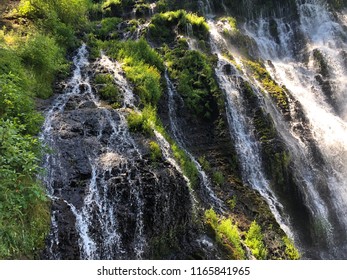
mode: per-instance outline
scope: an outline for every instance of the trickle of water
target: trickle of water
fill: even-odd
[[[176,105],[175,98],[180,98],[176,91],[174,86],[169,78],[168,74],[169,73],[165,72],[165,78],[167,83],[168,89],[168,99],[169,117],[171,129],[173,136],[175,140],[182,150],[184,150],[187,155],[197,168],[201,182],[201,186],[204,191],[206,191],[208,197],[208,201],[211,201],[212,206],[218,211],[223,212],[223,207],[224,209],[223,203],[216,195],[212,189],[212,185],[207,175],[200,164],[190,152],[186,149],[184,139],[182,135],[179,127],[179,123],[177,119],[176,111]],[[183,100],[180,101],[183,102]]]
[[[101,53],[101,58],[98,62],[99,65],[107,70],[114,78],[114,80],[117,86],[121,91],[123,96],[123,108],[128,107],[134,107],[135,98],[132,90],[129,86],[123,72],[121,64],[117,61],[114,62],[109,59],[104,53]]]
[[[187,23],[186,26],[186,33],[187,41],[189,48],[189,49],[193,50],[197,50],[198,48],[198,43],[196,38],[194,37],[192,24],[191,23]]]

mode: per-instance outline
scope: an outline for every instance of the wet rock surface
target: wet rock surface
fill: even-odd
[[[64,94],[52,101],[44,127],[43,138],[52,150],[46,159],[45,166],[49,172],[45,179],[52,201],[52,226],[46,249],[42,256],[45,259],[95,259],[182,258],[216,258],[216,255],[196,241],[198,235],[196,226],[193,220],[191,196],[185,179],[172,165],[163,160],[152,162],[146,149],[146,139],[141,135],[130,135],[125,120],[126,110],[115,110],[106,108],[100,105],[90,87],[84,82],[86,63],[82,46],[75,62],[78,78],[72,77]]]

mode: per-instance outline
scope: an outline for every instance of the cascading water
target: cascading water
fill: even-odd
[[[291,122],[285,124],[274,110],[270,111],[279,131],[291,152],[295,167],[295,171],[298,183],[305,198],[305,202],[311,211],[314,243],[313,248],[304,248],[308,257],[318,258],[346,258],[346,238],[347,222],[346,218],[347,210],[347,132],[346,113],[347,73],[344,58],[346,46],[343,29],[330,13],[325,1],[307,0],[297,1],[297,9],[300,22],[298,27],[293,23],[288,23],[282,18],[275,18],[277,39],[271,34],[269,20],[263,18],[250,22],[245,27],[246,33],[256,41],[262,59],[272,62],[266,64],[268,70],[276,80],[286,86],[292,95],[291,108]],[[298,102],[306,119],[305,130],[302,129],[302,119],[298,118],[294,101]],[[296,33],[300,33],[303,40],[302,45],[306,47],[298,53],[294,44]],[[307,55],[308,61],[302,59],[303,50]]]
[[[218,55],[218,63],[215,71],[217,76],[220,88],[225,92],[227,104],[226,108],[231,136],[235,143],[235,146],[241,165],[243,181],[255,189],[259,191],[262,196],[266,199],[273,214],[280,225],[287,235],[292,236],[291,230],[289,228],[289,221],[283,212],[283,207],[274,194],[266,177],[262,165],[260,150],[254,134],[253,135],[254,128],[246,113],[245,103],[241,95],[242,90],[240,85],[241,75],[221,54],[219,46],[227,48],[227,43],[220,34],[213,20],[209,20],[211,39],[211,43],[212,51]],[[226,64],[233,68],[229,70],[234,74],[224,72]]]
[[[79,249],[79,258],[86,259],[105,259],[134,257],[141,258],[146,245],[146,241],[143,230],[143,208],[141,175],[137,161],[142,158],[128,131],[125,118],[121,111],[111,110],[102,107],[93,94],[86,71],[88,66],[86,45],[82,45],[74,59],[75,70],[73,76],[67,85],[65,93],[58,97],[51,108],[47,113],[42,135],[43,142],[51,148],[52,152],[45,160],[45,169],[49,171],[45,179],[46,184],[53,201],[65,203],[70,210],[74,217]],[[132,252],[126,252],[122,246],[121,239],[124,239],[118,226],[121,209],[122,196],[121,189],[116,191],[110,181],[110,177],[132,187],[129,193],[135,215],[134,229],[134,238],[131,243]],[[52,230],[48,258],[59,258],[59,224],[57,220],[58,211],[53,211],[52,224]],[[78,161],[83,161],[84,166],[78,166],[78,172],[86,177],[84,190],[82,186],[74,186],[73,177],[78,174],[71,174],[68,169]],[[73,190],[84,193],[79,200],[76,196],[64,191],[67,186],[73,189],[80,187],[80,190]],[[125,107],[131,98],[124,98]],[[66,162],[68,154],[70,162]],[[73,126],[70,132],[68,126]],[[102,60],[98,63],[102,66]],[[122,188],[118,184],[116,188]]]
[[[163,244],[176,242],[175,250],[184,256],[195,246],[200,246],[194,235],[190,233],[196,203],[188,187],[189,182],[174,159],[169,142],[156,130],[155,135],[162,151],[165,161],[152,166],[147,149],[141,137],[135,139],[130,135],[126,120],[126,116],[130,110],[138,111],[135,105],[135,97],[118,62],[113,62],[103,54],[94,64],[90,65],[87,59],[88,52],[84,44],[79,50],[74,59],[75,70],[63,93],[56,98],[47,113],[41,139],[53,151],[44,159],[44,167],[47,173],[44,178],[52,203],[51,232],[48,239],[44,258],[53,259],[140,259],[158,254],[153,249],[152,239],[160,239]],[[113,109],[99,102],[95,96],[90,81],[93,72],[103,75],[108,73],[114,78],[114,82],[122,96],[122,106],[118,109]],[[212,253],[206,251],[207,256]],[[194,239],[187,243],[190,238]]]

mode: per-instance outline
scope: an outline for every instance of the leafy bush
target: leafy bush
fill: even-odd
[[[160,71],[164,71],[164,67],[162,58],[158,54],[155,50],[151,48],[144,38],[139,39],[141,40],[135,41],[128,41],[120,43],[120,49],[118,54],[118,58],[121,59],[131,58],[132,64],[141,63],[147,64],[153,67],[155,67]]]
[[[172,51],[167,50],[166,55],[167,62],[172,78],[176,79],[178,84],[177,89],[184,99],[187,106],[195,115],[209,119],[211,118],[216,109],[220,92],[218,85],[214,77],[214,71],[209,60],[206,55],[194,50],[193,51],[181,49],[176,49]]]
[[[149,144],[150,150],[150,157],[153,162],[160,160],[162,157],[161,149],[160,148],[159,144],[153,141],[152,140]]]
[[[219,171],[217,171],[213,173],[213,181],[215,184],[220,186],[220,185],[224,184],[225,180],[223,173]]]
[[[174,156],[179,163],[182,168],[184,175],[188,177],[193,188],[197,186],[198,182],[198,171],[195,165],[190,159],[186,153],[175,143],[171,143],[171,146]]]
[[[20,15],[27,16],[33,19],[36,19],[57,17],[61,22],[73,27],[76,28],[83,26],[87,20],[87,13],[90,6],[89,0],[58,0],[60,1],[52,0],[22,0],[19,9]]]
[[[285,252],[288,258],[288,259],[292,260],[296,260],[300,259],[300,254],[297,249],[296,249],[292,240],[291,240],[287,237],[283,237],[283,241],[285,245]]]
[[[35,36],[29,37],[24,45],[20,51],[20,55],[23,61],[29,70],[32,70],[33,77],[36,81],[34,90],[37,96],[45,98],[49,97],[52,93],[52,84],[54,80],[57,73],[62,72],[67,70],[67,65],[65,62],[64,54],[54,39],[44,35],[40,34],[36,34]]]
[[[111,41],[104,43],[104,47],[108,48],[108,53],[115,58],[122,61],[124,64],[123,68],[127,77],[134,85],[134,92],[140,97],[141,105],[144,106],[150,106],[155,107],[157,104],[162,92],[160,71],[164,70],[163,62],[159,55],[152,49],[144,39],[136,41],[117,42]]]
[[[24,135],[25,127],[12,121],[0,119],[0,194],[0,259],[23,258],[33,258],[39,249],[44,246],[45,237],[49,230],[49,213],[47,200],[44,190],[41,185],[37,182],[36,177],[40,170],[39,165],[40,145],[37,139],[28,135]]]
[[[248,232],[246,233],[246,237],[245,244],[251,249],[253,256],[257,258],[257,259],[261,259],[263,260],[267,258],[267,250],[263,242],[263,236],[261,232],[261,227],[255,222],[257,221],[253,221]]]
[[[184,10],[179,10],[175,11],[171,11],[157,14],[152,17],[151,23],[149,27],[149,34],[151,38],[156,41],[163,42],[172,42],[176,37],[176,30],[181,34],[185,34],[189,23],[192,27],[194,36],[201,40],[207,40],[209,32],[209,27],[204,18],[192,13],[187,12]]]
[[[205,211],[205,220],[208,225],[214,230],[216,237],[217,242],[223,245],[231,254],[233,259],[245,259],[245,253],[242,247],[241,240],[239,232],[237,225],[233,224],[231,218],[218,218],[217,215],[213,209]]]
[[[0,74],[0,118],[13,120],[20,124],[25,128],[25,132],[33,135],[37,133],[41,124],[42,124],[43,118],[41,115],[34,110],[34,103],[32,99],[25,90],[27,89],[21,84],[22,80],[18,77],[11,73],[9,74]]]
[[[94,81],[98,88],[97,92],[99,93],[101,98],[111,103],[116,107],[119,107],[121,96],[117,86],[114,82],[114,79],[112,75],[108,74],[99,74],[95,76],[95,80]]]
[[[142,112],[132,112],[128,115],[127,119],[128,125],[130,130],[134,132],[138,132],[142,133],[147,136],[149,136],[153,135],[153,129],[157,121],[156,112],[154,108],[149,106],[144,108]]]
[[[96,28],[94,28],[95,32],[95,33],[99,38],[103,39],[112,38],[117,38],[113,35],[111,34],[116,33],[118,25],[122,22],[122,19],[121,18],[113,17],[111,18],[106,18],[102,19],[100,23],[98,23]]]

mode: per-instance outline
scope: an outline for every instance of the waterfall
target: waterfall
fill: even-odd
[[[277,38],[270,34],[269,19],[260,18],[245,25],[245,32],[257,42],[261,58],[265,60],[267,69],[274,78],[288,89],[290,93],[291,104],[290,109],[291,119],[290,123],[284,123],[278,112],[272,111],[272,116],[276,123],[279,131],[291,152],[295,167],[296,178],[312,216],[315,239],[318,244],[316,248],[305,248],[309,256],[324,258],[346,258],[346,254],[347,206],[347,133],[346,110],[347,86],[345,57],[346,43],[344,29],[329,11],[326,1],[310,0],[297,0],[297,6],[298,14],[300,19],[298,29],[295,23],[286,23],[284,18],[275,18]],[[295,33],[300,33],[303,40],[299,56],[295,49]],[[300,105],[300,110],[307,120],[305,124],[299,116],[294,102]]]
[[[117,86],[123,93],[123,99],[124,101],[123,108],[131,108],[138,112],[139,112],[138,108],[135,105],[135,98],[133,92],[133,90],[130,86],[124,75],[121,65],[118,61],[112,62],[107,56],[102,53],[101,58],[99,64],[103,66],[107,71],[113,75],[115,82]],[[187,185],[191,185],[190,181],[184,174],[181,168],[174,157],[172,153],[171,146],[169,142],[165,138],[156,128],[153,128],[156,139],[160,147],[165,160],[171,164],[182,176],[186,180]],[[191,200],[193,205],[193,209],[196,213],[197,207],[197,201],[194,195],[190,189],[191,193]]]
[[[283,207],[272,190],[263,170],[259,147],[254,134],[254,128],[247,115],[245,105],[241,94],[240,79],[242,79],[241,75],[235,67],[231,66],[229,62],[224,59],[219,48],[224,48],[228,47],[227,43],[219,32],[213,20],[209,20],[211,39],[211,43],[212,51],[218,55],[218,63],[215,69],[219,84],[226,97],[226,108],[231,137],[234,139],[236,149],[241,165],[243,182],[255,189],[265,198],[268,203],[270,208],[281,228],[285,231],[287,235],[292,236],[290,228],[290,222],[283,212]],[[230,65],[232,68],[231,73],[225,74],[224,65]]]
[[[110,110],[102,106],[94,95],[90,84],[87,69],[89,65],[87,58],[88,53],[84,44],[79,50],[74,59],[75,70],[64,93],[57,97],[51,108],[47,113],[41,137],[42,141],[52,149],[52,153],[46,156],[44,166],[48,173],[44,179],[54,204],[65,204],[75,219],[75,226],[79,247],[79,259],[95,259],[134,258],[141,259],[146,246],[146,239],[143,227],[143,207],[142,180],[138,161],[142,158],[128,130],[126,121],[122,110]],[[124,184],[130,187],[129,196],[131,203],[130,207],[134,214],[134,231],[131,243],[131,252],[126,252],[122,245],[124,236],[119,226],[119,220],[122,216]],[[57,221],[59,210],[52,212],[52,227],[48,258],[59,258],[59,227],[63,225]],[[87,177],[83,186],[76,186],[74,179],[77,175]],[[132,96],[124,90],[124,107],[131,103]],[[121,183],[114,186],[113,180]],[[104,59],[98,62],[102,66]],[[75,195],[76,190],[81,195]]]
[[[198,42],[196,38],[194,37],[192,24],[188,22],[186,25],[186,33],[187,41],[189,48],[189,49],[193,50],[197,50],[198,48]]]

